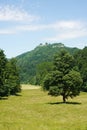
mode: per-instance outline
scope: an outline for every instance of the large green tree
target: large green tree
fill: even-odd
[[[5,83],[6,81],[6,77],[5,73],[6,69],[7,60],[3,51],[3,50],[0,49],[0,98],[6,96],[10,95],[9,94],[9,87],[7,87]]]
[[[9,60],[7,59],[5,55],[3,50],[0,50],[0,98],[5,97],[3,96],[8,96],[14,94],[15,94],[21,91],[20,81],[18,68],[16,64],[16,60],[13,58]]]
[[[63,50],[62,52],[61,50],[60,54],[57,54],[54,58],[54,70],[46,76],[44,80],[43,85],[44,90],[48,90],[49,91],[48,94],[53,96],[57,96],[61,95],[63,98],[63,102],[66,102],[66,99],[68,99],[68,97],[74,98],[72,97],[79,95],[82,82],[83,82],[79,72],[76,70],[78,70],[75,64],[73,56],[71,55],[67,52]]]

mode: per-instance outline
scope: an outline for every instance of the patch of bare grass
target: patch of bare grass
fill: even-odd
[[[22,90],[31,89],[40,89],[42,87],[39,86],[27,84],[22,84],[21,87],[22,85]]]

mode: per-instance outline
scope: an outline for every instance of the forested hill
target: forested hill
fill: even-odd
[[[51,63],[53,59],[54,55],[63,49],[67,50],[68,51],[72,54],[73,54],[78,50],[79,50],[78,48],[74,48],[66,47],[64,44],[60,43],[55,43],[51,44],[45,43],[46,44],[41,44],[38,46],[33,50],[20,55],[16,57],[17,59],[17,63],[20,69],[20,78],[22,83],[26,83],[37,84],[37,80],[36,82],[38,75],[37,77],[38,70],[39,72],[41,68],[42,70],[41,66],[48,66],[49,69],[51,69],[52,65]]]

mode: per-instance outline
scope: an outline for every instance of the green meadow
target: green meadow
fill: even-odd
[[[62,97],[52,97],[47,95],[47,92],[43,92],[40,88],[38,89],[37,89],[33,87],[33,89],[23,89],[19,96],[11,96],[7,99],[3,98],[5,99],[0,100],[0,130],[87,130],[87,93],[81,93],[80,96],[76,97],[73,99],[68,99],[67,103],[62,103]]]

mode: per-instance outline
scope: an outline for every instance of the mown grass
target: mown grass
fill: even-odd
[[[39,89],[30,89],[26,90],[23,90],[20,96],[12,96],[10,97],[6,100],[0,100],[0,130],[87,130],[87,93],[81,93],[81,95],[73,99],[74,100],[69,99],[69,100],[66,104],[62,103],[62,98],[60,97],[52,97],[48,96],[46,92],[44,92]]]

